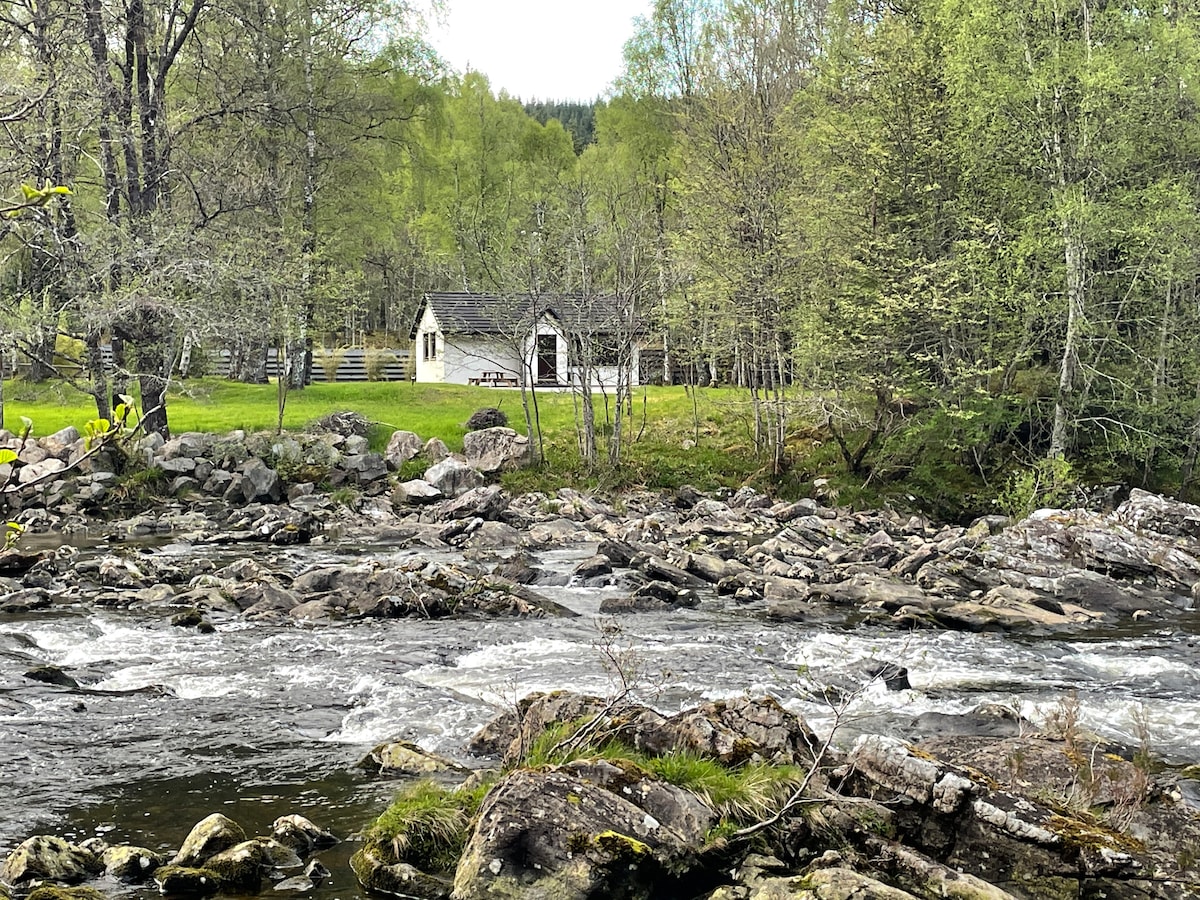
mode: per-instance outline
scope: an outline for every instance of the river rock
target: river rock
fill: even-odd
[[[196,897],[206,897],[217,893],[221,889],[220,878],[213,870],[200,867],[191,867],[175,865],[168,865],[160,868],[154,872],[153,878],[161,894],[169,896]]]
[[[215,437],[211,434],[196,432],[187,432],[175,435],[164,443],[158,452],[165,461],[180,458],[198,459],[207,456],[215,441]]]
[[[78,682],[59,667],[50,665],[36,667],[23,673],[23,677],[40,682],[74,689],[79,687]]]
[[[516,763],[537,736],[554,724],[595,716],[607,708],[608,704],[603,698],[566,691],[556,691],[549,693],[536,692],[527,695],[517,702],[515,709],[506,710],[495,717],[474,734],[468,743],[468,752],[477,755],[502,756],[506,765]]]
[[[219,876],[222,888],[230,892],[257,892],[261,886],[262,874],[266,858],[263,846],[263,839],[256,838],[244,841],[211,856],[204,863],[204,868],[213,871]]]
[[[458,496],[440,503],[422,516],[423,521],[427,518],[432,521],[455,521],[474,518],[485,520],[495,520],[503,514],[511,502],[511,496],[496,484],[469,489]]]
[[[617,794],[563,769],[547,771],[518,770],[508,775],[488,793],[475,819],[475,823],[455,875],[454,896],[460,900],[482,900],[498,896],[549,897],[570,900],[607,896],[673,896],[673,874],[686,870],[695,859],[698,846],[635,803],[640,794]]]
[[[397,430],[392,433],[384,453],[388,467],[394,471],[399,469],[407,462],[413,459],[421,452],[423,444],[419,436],[410,431]]]
[[[383,775],[402,775],[415,776],[454,771],[463,771],[460,766],[427,751],[412,742],[398,740],[380,744],[373,748],[359,765]]]
[[[172,860],[171,865],[177,867],[192,867],[200,865],[210,857],[245,841],[247,836],[241,826],[233,820],[219,813],[213,813],[195,825],[185,839],[179,851]]]
[[[368,485],[385,477],[387,473],[387,465],[383,456],[376,453],[367,452],[345,456],[338,465],[338,469],[348,475],[351,482],[360,485]]]
[[[653,731],[639,730],[635,739],[636,744],[659,753],[674,749],[681,749],[718,760],[727,765],[735,765],[757,756],[773,763],[794,764],[810,764],[819,753],[820,742],[802,718],[784,708],[778,701],[770,697],[750,698],[740,697],[704,703],[694,709],[681,712],[666,720],[662,737],[652,737]]]
[[[56,457],[65,462],[68,458],[72,449],[81,439],[79,431],[73,426],[68,426],[38,440],[41,447],[48,455]]]
[[[94,888],[84,886],[68,887],[42,884],[27,895],[26,900],[108,900],[107,895]],[[0,888],[0,896],[5,896],[2,888]]]
[[[483,484],[483,476],[476,470],[461,460],[448,456],[428,469],[423,476],[423,480],[449,497],[456,497]]]
[[[388,861],[379,846],[371,842],[351,856],[350,866],[359,883],[367,890],[383,894],[419,900],[448,900],[451,894],[452,882],[423,872],[408,863]]]
[[[441,490],[421,479],[413,479],[398,484],[393,491],[392,498],[393,504],[398,506],[413,505],[425,505],[437,502],[445,497]]]
[[[128,845],[106,847],[101,854],[105,875],[127,882],[140,882],[145,880],[165,864],[166,858],[161,854],[146,848]]]
[[[302,857],[306,857],[316,850],[323,849],[336,845],[341,840],[332,833],[321,828],[305,817],[297,814],[291,814],[277,818],[272,825],[272,834],[275,840],[292,849]]]
[[[0,881],[13,886],[22,886],[34,881],[42,880],[70,884],[78,883],[103,870],[103,863],[96,855],[83,848],[52,835],[36,835],[24,841],[8,854],[0,868]]]
[[[492,427],[467,432],[463,437],[463,448],[467,463],[481,472],[487,474],[525,467],[531,464],[533,458],[532,447],[528,437],[506,427]]]
[[[0,612],[11,613],[17,613],[45,609],[52,605],[53,601],[48,591],[42,588],[29,588],[0,595]]]
[[[23,466],[18,470],[17,477],[18,485],[28,485],[46,480],[67,469],[67,463],[55,457],[49,457],[38,462],[31,463]]]
[[[282,482],[278,473],[259,458],[255,457],[246,461],[240,468],[242,497],[248,503],[263,502],[278,503],[283,497]]]

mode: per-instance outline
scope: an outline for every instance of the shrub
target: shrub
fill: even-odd
[[[364,364],[369,382],[387,381],[386,370],[387,366],[397,361],[397,357],[391,351],[373,348],[369,348],[365,351]]]
[[[492,407],[485,407],[474,412],[466,422],[466,430],[473,431],[496,427],[508,427],[508,416],[502,410]]]
[[[336,376],[339,369],[346,357],[349,348],[342,347],[335,348],[316,347],[313,352],[313,360],[322,370],[326,382],[332,383],[336,382]]]

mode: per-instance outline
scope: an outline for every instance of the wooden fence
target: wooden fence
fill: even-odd
[[[408,380],[410,372],[411,351],[404,349],[370,349],[353,348],[333,351],[315,350],[313,354],[312,381],[325,383],[336,382],[400,381]],[[223,349],[216,361],[216,374],[221,377],[228,377],[230,352]],[[271,348],[268,352],[266,371],[268,377],[276,377],[279,370],[277,349]]]

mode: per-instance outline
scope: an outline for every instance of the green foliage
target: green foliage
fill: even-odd
[[[427,872],[440,873],[451,871],[457,864],[466,840],[469,824],[488,788],[487,783],[467,791],[449,790],[430,780],[422,780],[406,786],[399,791],[391,804],[367,831],[367,837],[389,847],[397,860],[407,862]]]
[[[581,741],[570,740],[592,720],[584,718],[570,722],[553,724],[537,736],[522,758],[521,765],[529,766],[560,765],[578,759],[603,759],[624,767],[632,778],[655,777],[694,793],[711,806],[723,820],[744,824],[766,818],[802,784],[806,772],[800,767],[756,762],[730,767],[717,760],[684,750],[677,750],[658,755],[641,752],[601,732],[597,738]]]
[[[25,531],[25,526],[19,523],[12,521],[8,521],[4,523],[4,533],[2,549],[8,551],[14,549],[19,542]]]
[[[721,818],[744,823],[765,819],[786,800],[804,780],[805,771],[799,767],[761,763],[748,763],[738,767],[727,767],[715,760],[684,751],[674,751],[667,754],[650,758],[643,763],[649,771],[666,781],[695,793],[715,809]]]
[[[119,478],[111,496],[118,502],[128,502],[138,505],[143,505],[155,500],[163,499],[168,482],[168,474],[160,468],[141,467],[128,472]]]
[[[1072,496],[1080,485],[1069,462],[1060,458],[1042,459],[1019,470],[1010,476],[996,500],[997,505],[1004,514],[1014,518],[1023,518],[1039,508],[1064,508],[1070,506]]]
[[[40,188],[22,183],[21,188],[22,197],[18,200],[0,202],[0,219],[16,219],[31,210],[46,206],[54,198],[71,196],[73,192],[67,186],[55,185],[48,181]]]

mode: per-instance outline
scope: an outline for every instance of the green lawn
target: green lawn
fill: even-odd
[[[636,390],[630,435],[635,437],[624,447],[623,464],[618,471],[587,472],[580,469],[575,430],[575,398],[569,393],[537,392],[550,472],[562,483],[613,488],[639,484],[668,487],[689,482],[700,487],[738,486],[754,475],[758,465],[749,451],[745,395],[730,389],[702,389],[696,393],[697,435],[691,395],[681,387],[649,387]],[[453,449],[461,449],[464,422],[478,408],[495,405],[506,412],[514,429],[525,431],[519,391],[467,386],[377,382],[358,384],[317,384],[289,394],[284,421],[285,429],[299,429],[328,412],[353,410],[382,425],[372,437],[378,446],[394,428],[412,431],[424,438],[439,437]],[[224,432],[235,429],[251,431],[274,430],[278,414],[275,385],[245,385],[212,377],[173,384],[167,406],[172,433],[189,431]],[[33,421],[33,434],[44,435],[69,425],[81,426],[97,414],[90,398],[60,383],[33,385],[9,380],[4,386],[4,424],[11,430],[20,430],[23,416]],[[515,488],[549,487],[544,471],[512,475]],[[597,394],[597,421],[603,437],[608,420],[603,397]]]

